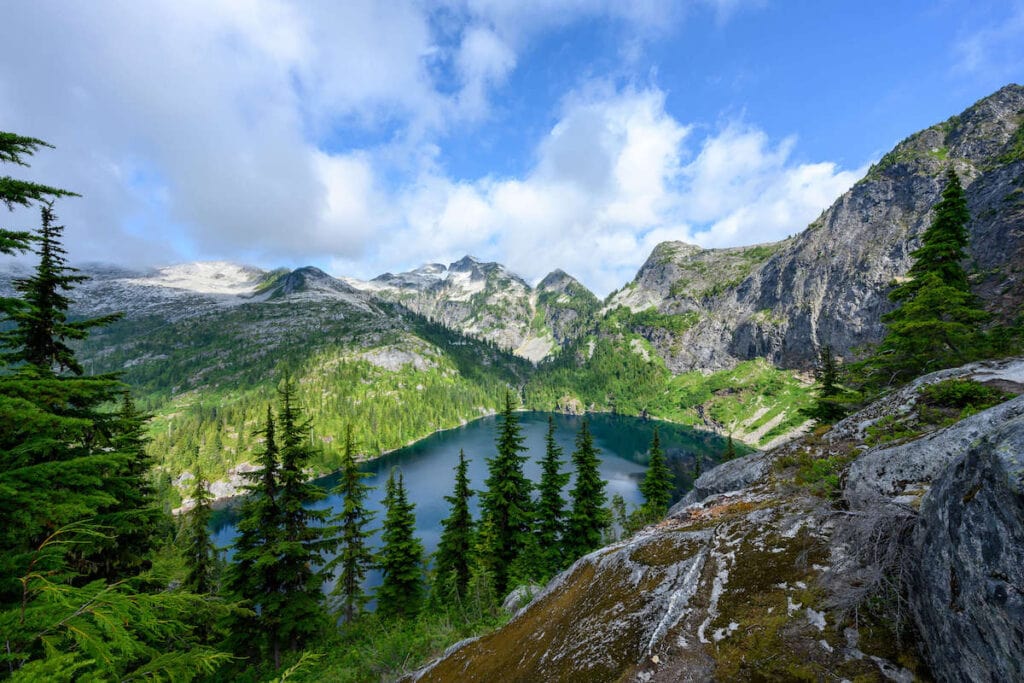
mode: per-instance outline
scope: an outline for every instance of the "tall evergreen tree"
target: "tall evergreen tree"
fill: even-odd
[[[848,412],[839,398],[843,391],[840,385],[840,371],[839,364],[830,345],[826,344],[820,348],[818,361],[814,371],[817,387],[815,402],[805,413],[812,418],[821,422],[830,423],[842,418]]]
[[[277,564],[279,539],[282,527],[282,517],[278,502],[280,486],[280,457],[272,408],[268,405],[263,428],[254,435],[263,440],[263,447],[258,456],[258,469],[242,475],[249,481],[243,489],[246,495],[240,507],[235,539],[233,560],[228,572],[228,584],[233,595],[249,602],[259,615],[238,615],[231,627],[237,650],[243,653],[260,652],[269,653],[278,665],[280,661],[281,644],[279,604],[282,586]]]
[[[541,464],[541,479],[538,488],[539,497],[537,503],[536,520],[537,540],[543,556],[545,574],[553,574],[564,567],[565,560],[562,541],[565,533],[567,502],[562,493],[571,476],[569,472],[563,470],[562,450],[555,440],[555,426],[553,416],[548,416],[548,428],[545,440],[545,454]]]
[[[0,346],[7,348],[2,358],[9,363],[27,363],[46,371],[70,371],[78,376],[84,372],[67,341],[86,339],[91,328],[106,325],[119,319],[121,313],[80,321],[68,321],[69,299],[64,293],[88,278],[77,274],[77,270],[67,265],[61,242],[63,227],[53,224],[56,218],[50,206],[46,205],[41,208],[41,224],[35,252],[39,258],[33,276],[15,280],[14,287],[22,296],[24,305],[16,307],[7,313],[14,324],[13,329],[0,334]]]
[[[212,513],[211,502],[213,497],[208,488],[208,483],[201,470],[197,465],[194,475],[191,496],[193,507],[184,517],[182,524],[182,544],[188,570],[182,587],[193,593],[207,594],[216,592],[217,551],[209,535],[209,524]]]
[[[473,496],[468,475],[468,462],[461,448],[458,462],[455,468],[455,480],[453,494],[444,498],[449,504],[449,515],[442,522],[442,530],[435,558],[435,580],[433,590],[443,596],[453,592],[460,599],[465,599],[474,562],[474,543],[475,527],[468,501]]]
[[[514,562],[529,542],[529,537],[532,532],[532,483],[525,477],[523,468],[527,457],[519,454],[525,449],[517,417],[513,410],[511,394],[507,392],[497,440],[497,455],[487,460],[489,475],[485,482],[486,488],[481,497],[482,518],[490,525],[492,542],[484,558],[492,573],[495,589],[500,595],[509,587],[510,573]]]
[[[650,448],[650,458],[648,468],[640,487],[649,516],[659,518],[667,513],[674,488],[674,476],[668,465],[660,444],[660,437],[657,427],[655,427]]]
[[[142,425],[136,416],[119,415],[107,409],[125,389],[115,376],[86,376],[59,374],[64,369],[81,374],[81,368],[65,339],[83,339],[91,328],[112,320],[117,316],[67,323],[68,296],[63,295],[82,279],[66,266],[60,241],[61,230],[53,226],[50,206],[43,206],[44,224],[37,241],[39,261],[32,276],[15,282],[22,299],[4,310],[13,326],[0,335],[0,362],[9,365],[0,375],[0,412],[5,418],[0,434],[0,509],[5,522],[0,541],[0,597],[35,547],[58,528],[86,517],[99,517],[99,522],[114,526],[112,535],[91,535],[92,542],[76,544],[67,557],[76,575],[83,580],[100,576],[115,579],[143,565],[152,540],[151,528],[132,528],[137,524],[147,524],[158,518],[144,477],[145,457],[138,439]]]
[[[598,450],[594,445],[588,422],[584,419],[576,438],[576,447],[572,455],[572,461],[575,467],[575,483],[571,492],[572,508],[568,522],[565,546],[571,561],[601,546],[603,532],[610,524],[610,513],[606,507],[607,497],[605,490],[605,481],[600,478],[599,467]]]
[[[367,527],[376,514],[366,508],[366,498],[373,488],[362,481],[370,475],[359,470],[355,458],[355,445],[350,424],[345,426],[345,443],[340,472],[340,479],[332,493],[343,497],[342,509],[332,520],[339,533],[337,540],[340,550],[338,554],[327,566],[328,572],[337,572],[335,588],[332,593],[339,601],[342,618],[350,624],[359,616],[367,599],[362,587],[368,570],[373,567],[374,557],[368,542],[373,532]]]
[[[867,371],[869,386],[879,387],[905,382],[920,374],[960,364],[984,356],[988,350],[987,339],[980,326],[991,318],[970,290],[966,273],[961,265],[966,256],[968,240],[967,226],[970,216],[964,192],[956,174],[951,168],[947,174],[947,183],[940,200],[934,208],[933,220],[921,239],[923,245],[912,253],[914,260],[906,280],[892,290],[890,297],[899,307],[881,318],[887,327],[886,335],[874,354],[860,366]]]
[[[148,440],[145,434],[145,417],[137,410],[130,393],[126,391],[121,398],[121,407],[111,425],[112,433],[108,447],[126,456],[120,469],[107,472],[103,487],[112,494],[116,502],[99,509],[94,521],[110,531],[110,542],[102,545],[95,560],[102,563],[95,568],[98,573],[112,581],[127,571],[133,573],[149,566],[148,555],[157,542],[157,538],[167,521],[159,507],[155,490],[149,478],[152,461],[146,450]]]
[[[278,415],[280,458],[278,505],[281,517],[280,537],[277,547],[277,573],[280,580],[281,599],[277,605],[282,640],[295,652],[321,632],[326,616],[323,601],[322,586],[330,577],[324,566],[325,555],[333,548],[337,530],[327,524],[331,512],[311,507],[326,497],[326,493],[307,479],[306,470],[314,453],[308,441],[309,421],[303,418],[297,404],[294,383],[286,377],[278,391],[279,401]]]
[[[393,468],[386,484],[384,501],[385,511],[382,534],[382,546],[379,552],[379,566],[383,574],[382,583],[377,591],[377,612],[383,619],[407,618],[416,616],[419,612],[423,595],[423,545],[415,535],[414,505],[408,501],[402,474]]]

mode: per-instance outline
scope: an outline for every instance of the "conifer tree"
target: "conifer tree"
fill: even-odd
[[[814,405],[806,411],[809,416],[821,422],[830,423],[842,418],[845,414],[846,410],[838,398],[842,392],[842,388],[839,383],[840,374],[839,365],[830,345],[826,344],[819,349],[819,358],[814,372],[816,381],[818,385]]]
[[[345,441],[339,481],[332,493],[343,497],[342,509],[332,520],[339,533],[337,540],[340,549],[338,555],[326,566],[329,572],[337,572],[336,584],[332,594],[339,601],[341,616],[349,624],[359,616],[367,599],[362,587],[368,570],[373,567],[374,557],[368,542],[373,532],[366,527],[376,515],[366,507],[366,498],[373,488],[362,481],[370,475],[359,470],[355,458],[355,445],[350,424],[345,426]]]
[[[527,457],[519,454],[525,449],[517,417],[513,410],[511,395],[507,391],[497,441],[497,455],[487,460],[489,473],[481,500],[482,516],[490,525],[492,542],[484,557],[492,573],[495,590],[502,595],[509,586],[510,572],[517,557],[527,545],[532,529],[532,483],[525,477],[523,468]]]
[[[650,448],[650,459],[647,471],[640,487],[645,503],[649,517],[658,518],[663,517],[668,511],[674,486],[674,476],[669,467],[661,447],[658,429],[655,427]]]
[[[208,528],[212,513],[211,502],[213,497],[208,488],[208,484],[197,464],[190,493],[194,506],[184,517],[182,531],[182,543],[187,566],[187,573],[182,585],[188,591],[200,594],[216,593],[217,551],[210,537]]]
[[[14,280],[15,290],[22,295],[23,303],[7,313],[14,324],[13,329],[0,334],[0,346],[8,348],[3,354],[4,361],[12,364],[23,363],[31,364],[44,371],[69,371],[80,376],[83,371],[67,341],[86,339],[91,328],[106,325],[121,318],[121,313],[80,321],[68,321],[69,299],[64,293],[88,278],[77,274],[77,270],[67,265],[61,242],[63,227],[53,224],[56,218],[50,206],[45,204],[40,211],[42,224],[38,235],[36,253],[39,258],[33,276]]]
[[[134,573],[148,566],[148,556],[167,521],[158,506],[155,489],[149,479],[152,461],[146,450],[145,417],[138,412],[130,393],[126,391],[121,398],[121,407],[110,427],[113,431],[109,444],[113,451],[127,455],[120,470],[108,471],[104,479],[104,487],[117,501],[113,504],[100,508],[94,522],[108,530],[112,542],[101,545],[94,560],[103,564],[97,567],[96,572],[112,581],[126,572]]]
[[[50,206],[43,206],[44,226],[37,241],[39,260],[33,275],[15,282],[22,298],[4,310],[13,326],[0,335],[0,362],[13,366],[0,375],[0,413],[5,416],[0,435],[0,514],[5,521],[0,539],[0,600],[32,551],[56,529],[86,517],[101,517],[100,521],[114,526],[115,535],[92,535],[92,544],[78,543],[69,552],[68,561],[82,581],[101,576],[116,579],[143,565],[153,535],[150,528],[133,529],[134,524],[151,522],[158,517],[143,477],[145,455],[132,440],[141,430],[141,421],[105,409],[125,388],[113,375],[95,377],[59,374],[65,368],[80,374],[81,368],[65,339],[84,339],[91,327],[113,320],[117,316],[67,323],[68,298],[62,294],[82,279],[66,266],[60,241],[60,229],[53,226]]]
[[[562,450],[555,440],[555,426],[553,417],[549,415],[545,446],[545,454],[541,464],[541,479],[539,483],[536,519],[538,544],[543,554],[543,568],[546,574],[551,575],[563,568],[565,560],[562,541],[565,533],[567,502],[562,493],[572,474],[561,469],[564,462],[561,458]]]
[[[584,420],[576,438],[576,447],[572,455],[572,461],[575,467],[575,483],[571,492],[572,508],[568,522],[565,544],[570,561],[600,547],[603,533],[610,523],[610,513],[606,507],[607,497],[605,490],[605,481],[600,478],[599,467],[598,450],[594,445],[588,422]]]
[[[396,468],[392,470],[386,483],[384,503],[385,511],[382,534],[382,546],[379,552],[379,566],[383,574],[383,580],[376,593],[378,614],[385,619],[407,618],[416,616],[419,612],[423,595],[423,545],[415,535],[414,505],[408,502],[403,476]]]
[[[279,489],[280,458],[272,409],[268,404],[264,426],[254,434],[263,440],[263,447],[258,456],[258,469],[242,474],[249,482],[243,489],[246,495],[240,507],[232,562],[228,574],[228,584],[234,596],[248,601],[258,615],[238,615],[231,628],[239,652],[263,651],[273,656],[275,663],[279,663],[281,646],[279,603],[282,586],[277,564],[278,545],[282,527],[282,517],[278,503]]]
[[[443,597],[452,592],[461,600],[466,597],[474,561],[474,541],[475,527],[468,501],[473,495],[468,476],[468,462],[461,448],[458,462],[455,468],[455,481],[453,494],[444,498],[449,504],[449,515],[442,522],[442,530],[435,558],[435,581],[433,590]]]
[[[276,560],[281,596],[277,606],[282,640],[295,652],[323,629],[326,615],[323,603],[322,585],[330,578],[324,567],[324,555],[333,548],[337,530],[327,524],[331,512],[310,507],[327,496],[325,492],[307,479],[306,470],[314,453],[307,440],[309,422],[303,418],[297,404],[294,383],[286,377],[278,391],[279,399],[278,417],[280,458],[279,486],[277,504],[282,518]]]
[[[941,199],[934,208],[933,220],[921,239],[922,245],[910,255],[915,259],[906,280],[892,290],[890,297],[899,307],[882,317],[887,327],[886,335],[874,354],[863,363],[868,385],[879,387],[905,382],[920,374],[960,364],[984,356],[988,349],[988,341],[980,326],[991,318],[970,290],[966,273],[961,264],[965,258],[968,241],[967,225],[970,218],[964,191],[955,172],[950,168]]]

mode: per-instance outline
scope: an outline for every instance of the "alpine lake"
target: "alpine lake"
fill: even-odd
[[[639,487],[646,470],[653,431],[657,426],[663,450],[678,480],[688,484],[695,456],[700,455],[705,469],[717,463],[725,448],[725,439],[713,433],[662,421],[602,413],[579,416],[542,412],[518,412],[518,418],[528,459],[524,468],[526,476],[536,483],[540,480],[540,461],[544,454],[549,414],[554,419],[557,443],[563,448],[564,471],[572,471],[571,455],[576,435],[583,420],[588,420],[601,463],[600,474],[607,483],[606,492],[609,503],[615,494],[622,496],[629,510],[643,502]],[[469,462],[468,471],[473,491],[481,490],[487,477],[487,459],[495,456],[495,440],[500,418],[489,415],[455,428],[435,433],[408,446],[361,464],[359,468],[371,475],[363,481],[374,488],[368,495],[367,506],[377,514],[369,526],[377,530],[371,545],[379,547],[379,529],[383,514],[384,485],[391,470],[397,467],[403,474],[409,500],[415,507],[418,534],[428,555],[435,551],[440,537],[442,520],[449,514],[449,506],[444,497],[451,494],[459,451],[463,450]],[[230,504],[215,511],[211,524],[212,540],[216,546],[228,552],[235,537],[236,507]],[[334,474],[315,480],[329,495],[317,504],[317,508],[340,509],[343,497],[329,492],[337,485],[339,475]],[[380,581],[379,571],[371,571],[365,588],[372,590]],[[474,517],[479,518],[479,494],[470,498]],[[571,479],[565,496],[574,484]]]

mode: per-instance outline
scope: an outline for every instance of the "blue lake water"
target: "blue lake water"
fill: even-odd
[[[495,436],[500,419],[491,415],[457,428],[440,432],[380,458],[362,464],[360,468],[372,475],[364,481],[375,488],[368,497],[368,506],[379,513],[372,525],[378,529],[383,518],[382,505],[384,484],[391,469],[397,467],[403,473],[410,502],[414,503],[419,535],[428,554],[435,550],[441,533],[441,522],[449,512],[444,496],[451,495],[459,450],[463,449],[469,461],[468,471],[474,491],[483,488],[487,473],[486,459],[495,456]],[[601,475],[608,482],[606,489],[609,501],[615,493],[621,495],[629,507],[643,502],[638,486],[646,470],[649,447],[654,427],[658,426],[663,447],[677,466],[688,463],[697,452],[712,461],[724,450],[723,440],[715,435],[674,424],[607,414],[587,415],[596,446],[600,449]],[[548,414],[544,412],[517,412],[529,458],[525,466],[525,474],[536,483],[540,477],[539,461],[544,454]],[[555,420],[557,440],[564,450],[565,469],[571,471],[570,459],[576,434],[584,417],[552,414]],[[212,521],[213,542],[219,547],[228,548],[236,535],[234,509],[229,507],[216,512]],[[333,509],[340,506],[341,496],[331,494],[316,507]],[[337,484],[337,475],[331,475],[315,481],[328,491]],[[478,495],[470,499],[474,515],[478,517]],[[380,584],[378,575],[370,575],[367,588]]]

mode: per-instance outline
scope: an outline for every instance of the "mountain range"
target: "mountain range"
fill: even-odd
[[[198,448],[214,474],[245,458],[249,445],[243,435],[258,418],[255,407],[282,371],[306,381],[308,401],[387,428],[366,428],[365,452],[380,452],[497,408],[504,386],[517,389],[528,407],[646,413],[710,428],[762,446],[804,424],[798,408],[806,402],[807,372],[825,343],[846,359],[882,337],[881,316],[893,308],[887,292],[907,271],[950,167],[962,178],[971,212],[969,269],[974,287],[990,309],[1006,319],[1018,315],[1024,302],[1024,126],[1024,88],[1011,84],[957,115],[904,139],[804,230],[781,242],[715,250],[674,241],[658,244],[631,282],[601,301],[570,275],[557,269],[533,286],[500,264],[469,258],[364,280],[334,277],[314,267],[268,271],[225,262],[192,263],[144,271],[93,265],[82,268],[91,279],[75,290],[76,313],[86,315],[125,311],[125,319],[95,334],[80,351],[92,371],[121,371],[155,413],[154,442],[176,473],[191,461],[184,451]],[[340,421],[317,418],[316,430],[327,444],[337,437]],[[186,419],[203,426],[195,443],[173,427]],[[403,416],[410,405],[423,405],[427,393],[433,410],[420,417]],[[9,289],[16,270],[0,275],[0,290]],[[340,381],[361,383],[367,389],[342,388]]]

